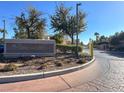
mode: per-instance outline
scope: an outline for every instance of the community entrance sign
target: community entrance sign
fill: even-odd
[[[23,40],[19,39],[6,39],[4,45],[4,56],[7,57],[15,57],[30,56],[34,56],[32,55],[37,56],[54,56],[55,54],[55,45],[56,47],[55,42],[54,40],[49,40],[33,39],[21,39]]]

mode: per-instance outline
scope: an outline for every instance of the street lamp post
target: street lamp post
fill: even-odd
[[[5,27],[5,20],[3,20],[3,25],[4,27],[3,31],[4,29],[3,34],[3,42],[5,42],[5,32],[6,34]]]
[[[77,3],[76,6],[76,18],[77,22],[76,31],[76,55],[78,59],[78,36],[79,26],[78,28],[79,24],[79,20],[78,16],[79,18],[78,13],[79,12],[78,9],[80,5],[81,7],[81,3]]]

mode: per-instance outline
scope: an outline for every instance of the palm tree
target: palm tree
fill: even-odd
[[[6,29],[4,32],[4,29],[0,29],[0,33],[4,34],[3,35],[3,36],[0,40],[0,42],[4,42],[4,38],[5,39],[4,33],[7,34],[7,33]]]
[[[96,32],[94,34],[96,37],[96,42],[98,42],[99,38],[99,34],[100,33]]]
[[[0,33],[3,33],[5,31],[2,29],[0,29]]]

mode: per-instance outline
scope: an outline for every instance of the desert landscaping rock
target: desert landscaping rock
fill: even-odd
[[[89,62],[85,64],[83,64],[79,66],[72,67],[64,69],[60,70],[62,69],[58,70],[57,69],[54,71],[50,71],[44,72],[46,71],[41,71],[40,73],[28,74],[17,75],[5,76],[0,77],[0,83],[7,83],[16,82],[28,80],[36,79],[49,77],[53,76],[60,75],[68,73],[79,70],[86,67],[87,66],[95,61],[95,58],[93,59]]]
[[[22,57],[15,59],[9,59],[1,60],[0,63],[0,76],[5,76],[19,74],[37,73],[43,71],[50,71],[54,70],[53,71],[58,69],[58,70],[67,68],[77,66],[82,64],[78,64],[76,63],[80,60],[78,59],[77,59],[73,56],[75,55],[69,54],[57,54],[56,58],[54,57],[30,57],[32,58],[28,57],[24,58]],[[12,71],[4,72],[2,70],[5,65],[9,63],[12,63],[16,65],[18,67],[16,71]],[[83,65],[83,62],[82,63]]]

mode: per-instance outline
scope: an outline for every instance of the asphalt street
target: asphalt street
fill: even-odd
[[[115,92],[118,91],[124,92],[124,53],[109,52],[97,50],[94,50],[94,54],[96,58],[97,68],[99,67],[100,72],[102,73],[97,76],[93,76],[95,75],[93,74],[90,76],[95,78],[91,80],[89,77],[89,81],[86,82],[80,85],[70,89],[64,91],[76,91],[74,92],[79,91],[101,91],[103,92],[108,91],[106,92],[111,91]],[[85,52],[88,52],[87,48],[86,50],[85,48]]]

